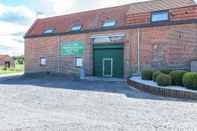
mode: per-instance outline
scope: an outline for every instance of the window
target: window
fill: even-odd
[[[82,67],[83,65],[83,59],[79,57],[77,57],[76,60],[76,66],[78,67]]]
[[[103,27],[111,27],[116,25],[116,21],[114,20],[107,20],[103,23]]]
[[[71,30],[74,31],[80,31],[82,27],[81,25],[74,25]]]
[[[47,63],[47,61],[45,57],[41,57],[40,60],[40,64],[41,66],[45,66]]]
[[[151,22],[157,22],[168,21],[169,19],[169,12],[167,11],[160,11],[158,12],[153,12],[151,16]]]
[[[45,33],[43,34],[54,33],[56,29],[52,27],[49,28],[42,33]]]

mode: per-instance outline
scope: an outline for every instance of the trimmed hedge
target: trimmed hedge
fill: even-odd
[[[156,81],[159,86],[167,86],[171,85],[172,81],[170,75],[165,74],[161,73],[157,76]]]
[[[153,71],[151,70],[143,70],[141,74],[143,80],[152,80]]]
[[[183,85],[183,77],[186,72],[187,71],[172,71],[172,73],[171,71],[169,75],[171,76],[172,80],[172,85],[184,86]]]
[[[157,76],[162,72],[159,71],[155,71],[154,73],[153,71],[152,80],[155,81],[156,81]]]
[[[197,90],[197,73],[193,72],[187,72],[189,73],[185,73],[183,77],[183,85],[188,88],[191,89]]]
[[[171,69],[162,69],[159,71],[165,74],[168,74],[174,70]]]

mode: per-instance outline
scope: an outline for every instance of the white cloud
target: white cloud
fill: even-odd
[[[95,9],[107,7],[116,6],[120,5],[127,4],[135,2],[148,1],[146,0],[41,0],[41,4],[45,9],[41,11],[47,13],[48,16],[59,15],[66,14],[70,13],[83,11]],[[48,6],[43,6],[46,5]],[[51,11],[53,12],[50,12]]]
[[[147,0],[99,0],[98,3],[98,4],[100,8],[105,7],[113,6],[117,6],[125,4],[128,4],[136,2],[149,1]]]
[[[0,33],[0,54],[5,54],[5,53],[13,56],[14,55],[20,55],[24,53],[24,44],[23,33],[21,32],[26,32],[26,31],[29,27],[30,26],[25,26],[12,23],[5,22],[1,22],[0,20],[0,30],[1,28]]]
[[[13,56],[16,55],[20,55],[24,53],[24,42],[23,35],[28,29],[32,23],[36,16],[35,13],[26,7],[24,6],[18,6],[14,7],[10,6],[7,6],[0,4],[0,46],[0,54],[8,54]]]
[[[12,23],[12,20],[14,21],[15,20],[15,21],[17,20],[21,21],[19,20],[28,20],[28,19],[30,20],[36,17],[36,13],[35,13],[28,8],[24,6],[16,6],[14,7],[10,6],[6,6],[2,4],[0,4],[0,16],[1,20],[0,18],[1,21],[5,19],[6,20],[10,20]],[[16,18],[14,19],[11,18]],[[23,18],[24,18],[24,19],[20,19]]]
[[[76,3],[77,5],[77,0],[49,0],[49,2],[51,2],[53,6],[53,11],[57,14],[63,14],[72,9],[72,8]]]

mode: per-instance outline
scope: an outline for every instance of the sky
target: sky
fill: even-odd
[[[136,2],[147,1],[145,0],[0,0],[0,54],[8,54],[12,56],[21,55],[25,54],[24,53],[24,39],[23,37],[25,33],[36,19],[36,18],[53,16],[66,14],[83,11],[101,8],[121,5]]]

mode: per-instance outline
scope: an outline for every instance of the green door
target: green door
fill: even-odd
[[[123,76],[123,45],[121,44],[98,44],[93,46],[93,67],[94,76],[105,77],[117,77],[122,78]]]

